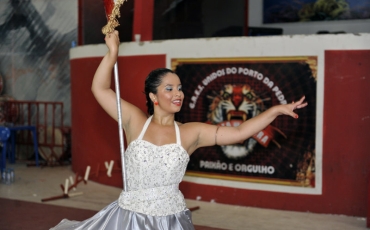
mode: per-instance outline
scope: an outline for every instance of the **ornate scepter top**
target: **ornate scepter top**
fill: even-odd
[[[123,3],[124,2],[128,0],[104,0],[105,7],[107,19],[108,19],[108,23],[102,28],[102,33],[105,35],[114,31],[115,28],[120,25],[117,19],[115,19],[120,17],[120,8]]]

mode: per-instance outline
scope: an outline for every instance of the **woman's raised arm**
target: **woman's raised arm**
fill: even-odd
[[[114,31],[114,32],[106,35],[105,40],[109,50],[102,60],[95,73],[92,84],[92,90],[93,94],[98,102],[102,107],[113,119],[118,120],[116,97],[115,92],[111,88],[111,76],[113,68],[117,60],[119,47],[119,36],[118,31]],[[121,99],[122,117],[122,124],[126,131],[126,129],[130,121],[131,117],[141,116],[146,118],[146,115],[138,108],[125,100]]]

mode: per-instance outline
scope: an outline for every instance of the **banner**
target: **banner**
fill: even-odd
[[[304,94],[309,105],[305,108],[297,111],[300,119],[295,119],[289,116],[280,116],[270,125],[242,143],[224,146],[215,146],[197,149],[192,155],[187,170],[187,175],[241,181],[296,186],[315,187],[315,149],[316,93],[317,57],[309,56],[305,57],[236,58],[212,59],[172,59],[172,67],[181,79],[185,96],[183,107],[177,118],[181,122],[204,122],[221,126],[238,126],[244,121],[256,116],[275,105],[289,103],[300,99]]]
[[[276,23],[308,22],[317,21],[349,20],[362,20],[370,18],[370,0],[302,0],[298,1],[294,0],[263,0],[263,24]]]

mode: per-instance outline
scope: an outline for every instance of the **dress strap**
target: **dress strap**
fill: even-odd
[[[150,116],[145,123],[141,132],[138,138],[136,139],[140,140],[142,139],[151,121],[153,116]],[[179,128],[175,120],[174,122],[175,129],[176,135],[176,143],[180,145],[181,145],[181,140]]]
[[[177,121],[174,121],[176,136],[176,143],[180,145],[181,145],[181,140],[179,128],[176,122]]]
[[[152,117],[153,116],[150,116],[145,123],[141,132],[138,138],[136,139],[140,140],[142,139],[151,121]]]

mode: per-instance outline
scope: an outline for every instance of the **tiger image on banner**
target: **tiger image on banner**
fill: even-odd
[[[185,96],[182,109],[176,118],[181,122],[199,121],[220,126],[238,126],[243,122],[254,117],[275,105],[290,103],[304,95],[308,103],[308,108],[299,112],[300,119],[291,119],[281,116],[264,129],[240,143],[224,146],[215,146],[197,149],[192,155],[187,170],[187,175],[241,181],[311,187],[315,187],[315,153],[316,109],[316,87],[317,57],[306,57],[231,58],[219,59],[172,59],[172,68],[181,79],[183,91]],[[312,162],[309,167],[306,162]]]
[[[262,101],[270,100],[270,98],[262,98],[254,92],[254,91],[249,84],[237,85],[228,84],[223,86],[218,95],[213,97],[210,95],[206,95],[213,100],[212,101],[209,107],[208,118],[209,123],[216,124],[220,126],[231,126],[235,127],[240,125],[244,121],[257,115],[264,111],[265,107]],[[252,152],[257,142],[266,147],[272,141],[279,144],[273,139],[277,132],[284,136],[285,136],[281,131],[276,128],[272,128],[272,126],[268,126],[267,128],[242,143],[231,145],[221,146],[223,152],[227,157],[236,159],[247,156],[249,152]]]

